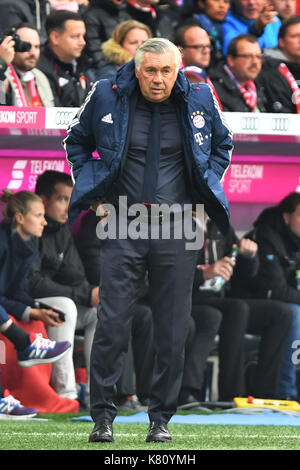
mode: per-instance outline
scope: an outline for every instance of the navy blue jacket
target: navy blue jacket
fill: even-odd
[[[72,177],[75,184],[69,207],[69,218],[71,225],[82,210],[87,209],[93,202],[106,197],[119,176],[121,163],[125,148],[130,108],[130,98],[137,86],[134,67],[134,59],[119,69],[114,80],[101,80],[96,83],[68,129],[68,135],[64,142]],[[185,153],[188,159],[192,175],[191,185],[197,196],[196,203],[204,203],[206,211],[217,224],[223,233],[227,232],[229,215],[228,202],[220,182],[229,165],[233,147],[231,132],[227,125],[209,86],[205,84],[190,84],[182,72],[179,72],[173,91],[179,102],[179,115]],[[100,158],[93,158],[92,153],[96,148]]]
[[[30,268],[37,254],[37,246],[34,238],[26,242],[21,238],[17,232],[12,230],[11,225],[3,221],[0,225],[0,305],[10,314],[14,316],[17,320],[21,320],[24,312],[27,306],[34,307],[35,303],[34,299],[28,295],[27,280],[27,276]]]

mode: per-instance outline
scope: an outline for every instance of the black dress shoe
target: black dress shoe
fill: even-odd
[[[97,421],[94,426],[93,430],[89,437],[89,442],[114,442],[113,435],[113,431],[112,422],[106,419],[98,421]]]
[[[163,442],[169,441],[173,440],[168,430],[167,424],[163,422],[155,421],[151,421],[153,422],[150,422],[149,430],[148,434],[146,438],[146,442]]]

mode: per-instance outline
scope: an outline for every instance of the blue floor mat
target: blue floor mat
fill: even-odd
[[[292,413],[269,410],[258,410],[257,408],[256,413],[253,409],[251,412],[239,411],[219,413],[199,414],[180,415],[178,414],[174,415],[170,421],[170,424],[182,424],[205,425],[245,425],[249,426],[254,425],[291,426],[300,426],[300,413],[296,414]],[[142,412],[127,416],[117,416],[114,422],[117,423],[149,423],[148,413]],[[82,416],[71,418],[75,421],[92,421],[91,416]]]

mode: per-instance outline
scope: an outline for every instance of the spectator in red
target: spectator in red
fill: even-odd
[[[235,112],[266,112],[265,103],[266,100],[263,88],[258,84],[256,80],[262,68],[262,53],[256,37],[248,34],[242,34],[233,39],[229,45],[227,57],[225,64],[221,63],[215,69],[211,69],[210,76],[212,82],[220,99],[224,111]]]
[[[264,61],[262,71],[259,77],[259,83],[264,87],[267,98],[267,111],[274,113],[295,113],[300,114],[300,91],[299,87],[300,75],[300,16],[293,16],[283,22],[279,32],[279,42],[278,47],[264,50]]]

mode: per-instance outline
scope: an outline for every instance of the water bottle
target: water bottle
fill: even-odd
[[[223,287],[227,281],[221,276],[219,275],[205,281],[204,284],[199,287],[199,290],[210,290],[216,292],[220,292]],[[239,247],[237,247],[233,249],[228,257],[233,260],[236,261],[237,256],[239,251]],[[299,271],[299,291],[300,289],[300,269]]]
[[[297,270],[296,273],[296,287],[299,292],[300,290],[300,270]]]

